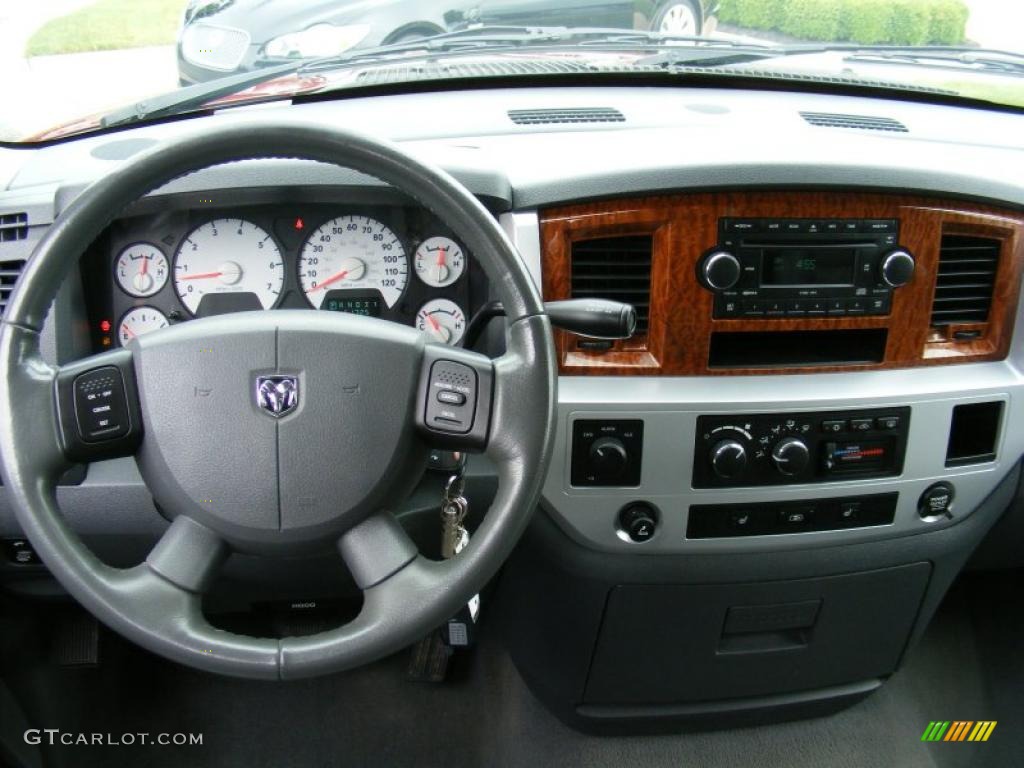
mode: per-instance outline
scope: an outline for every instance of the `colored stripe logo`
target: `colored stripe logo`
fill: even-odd
[[[988,741],[998,721],[931,721],[920,738],[922,742],[936,742],[940,741],[953,742],[981,742]]]

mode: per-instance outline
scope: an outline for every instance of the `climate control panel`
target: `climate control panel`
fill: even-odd
[[[899,475],[902,469],[910,417],[909,406],[865,411],[707,416],[698,417],[693,475],[693,485],[697,488],[732,487],[807,483]]]

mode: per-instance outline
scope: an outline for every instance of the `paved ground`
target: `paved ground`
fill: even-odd
[[[0,82],[7,106],[0,113],[0,139],[12,140],[73,118],[118,107],[174,88],[178,85],[173,46],[55,56],[23,58],[25,44],[35,30],[49,20],[87,5],[95,0],[0,0]],[[1024,50],[1024,3],[1019,0],[966,0],[971,12],[967,29],[968,38],[984,47],[1020,51]]]

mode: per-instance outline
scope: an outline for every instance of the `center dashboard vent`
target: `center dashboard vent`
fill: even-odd
[[[941,239],[937,280],[931,315],[931,325],[935,327],[962,324],[987,322],[992,302],[993,292],[1001,247],[1001,241],[985,237],[944,234]]]
[[[597,123],[618,123],[625,122],[625,117],[620,111],[614,108],[601,107],[587,108],[545,109],[525,110],[508,110],[508,116],[513,122],[519,125],[562,124]]]
[[[825,113],[801,111],[800,115],[811,125],[822,127],[831,127],[894,132],[908,132],[906,126],[895,119],[882,117],[833,113]]]
[[[633,235],[577,241],[572,244],[571,287],[571,298],[601,298],[632,304],[637,311],[637,324],[636,335],[647,334],[649,320],[651,265],[653,245],[652,235]]]

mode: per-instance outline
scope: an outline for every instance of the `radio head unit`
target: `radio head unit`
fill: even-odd
[[[704,286],[715,293],[714,318],[809,316],[884,315],[889,313],[892,290],[909,282],[915,267],[913,255],[898,247],[899,221],[894,219],[834,219],[828,220],[723,218],[719,220],[718,244],[698,264],[698,276]]]

